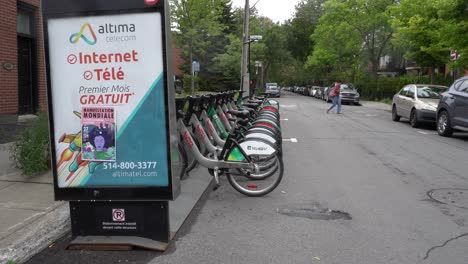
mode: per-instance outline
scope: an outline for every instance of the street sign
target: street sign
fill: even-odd
[[[192,64],[192,68],[193,72],[200,72],[200,63],[197,61],[193,61]]]
[[[253,41],[263,40],[261,39],[264,38],[260,35],[251,35],[249,39]]]
[[[174,105],[173,77],[171,65],[169,16],[166,1],[149,0],[81,1],[77,4],[75,0],[42,0],[43,9],[47,70],[52,159],[56,199],[73,201],[106,200],[174,200],[179,192],[179,159],[176,151],[177,145]]]

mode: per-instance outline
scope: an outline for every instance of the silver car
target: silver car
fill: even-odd
[[[267,93],[270,97],[274,96],[276,97],[280,97],[281,93],[280,89],[276,83],[267,83],[266,86],[265,93]]]
[[[360,95],[356,89],[352,84],[348,84],[344,83],[346,84],[341,84],[340,88],[341,102],[344,103],[348,103],[358,105],[360,104]],[[323,97],[325,101],[330,102],[332,101],[332,99],[329,95],[332,90],[333,90],[334,86],[335,85],[331,85],[331,86],[325,89]]]
[[[436,119],[436,112],[440,98],[443,92],[447,91],[448,87],[436,85],[431,85],[409,84],[402,88],[398,93],[394,95],[392,103],[392,121],[399,121],[401,117],[409,119],[412,127],[418,127],[422,123],[435,123]]]

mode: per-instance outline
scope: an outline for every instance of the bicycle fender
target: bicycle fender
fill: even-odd
[[[260,138],[272,143],[275,144],[277,143],[275,139],[272,137],[266,134],[262,133],[250,133],[245,135],[246,138]]]
[[[239,144],[243,151],[248,155],[271,155],[276,153],[277,149],[272,144],[265,140],[258,138],[252,139],[254,138],[247,138],[243,140]]]

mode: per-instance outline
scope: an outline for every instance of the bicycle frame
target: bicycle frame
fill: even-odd
[[[199,163],[203,166],[212,169],[248,169],[254,171],[256,173],[260,172],[258,166],[251,162],[250,162],[248,157],[244,155],[244,158],[249,162],[236,162],[205,158],[200,152],[184,123],[182,119],[178,119],[177,124],[178,131],[187,145],[192,154]],[[222,148],[221,155],[225,154],[228,148]]]

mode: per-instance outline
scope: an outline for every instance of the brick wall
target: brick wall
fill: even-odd
[[[18,113],[18,83],[17,60],[17,1],[9,0],[0,0],[0,28],[0,115],[5,114],[9,115]],[[38,89],[38,99],[39,107],[43,109],[46,107],[46,92],[45,69],[45,65],[43,41],[42,20],[40,5],[40,0],[22,0],[20,1],[36,8],[35,13],[35,36],[36,58],[36,65],[34,65],[37,74],[36,79],[35,89]],[[10,62],[14,64],[13,70],[8,71],[3,68],[4,62]]]
[[[16,66],[17,60],[17,42],[16,21],[17,5],[16,1],[6,0],[0,0],[0,25],[2,25],[0,28],[0,114],[17,114],[18,105],[17,70]],[[13,63],[14,67],[11,71],[7,71],[3,66],[5,62]]]

